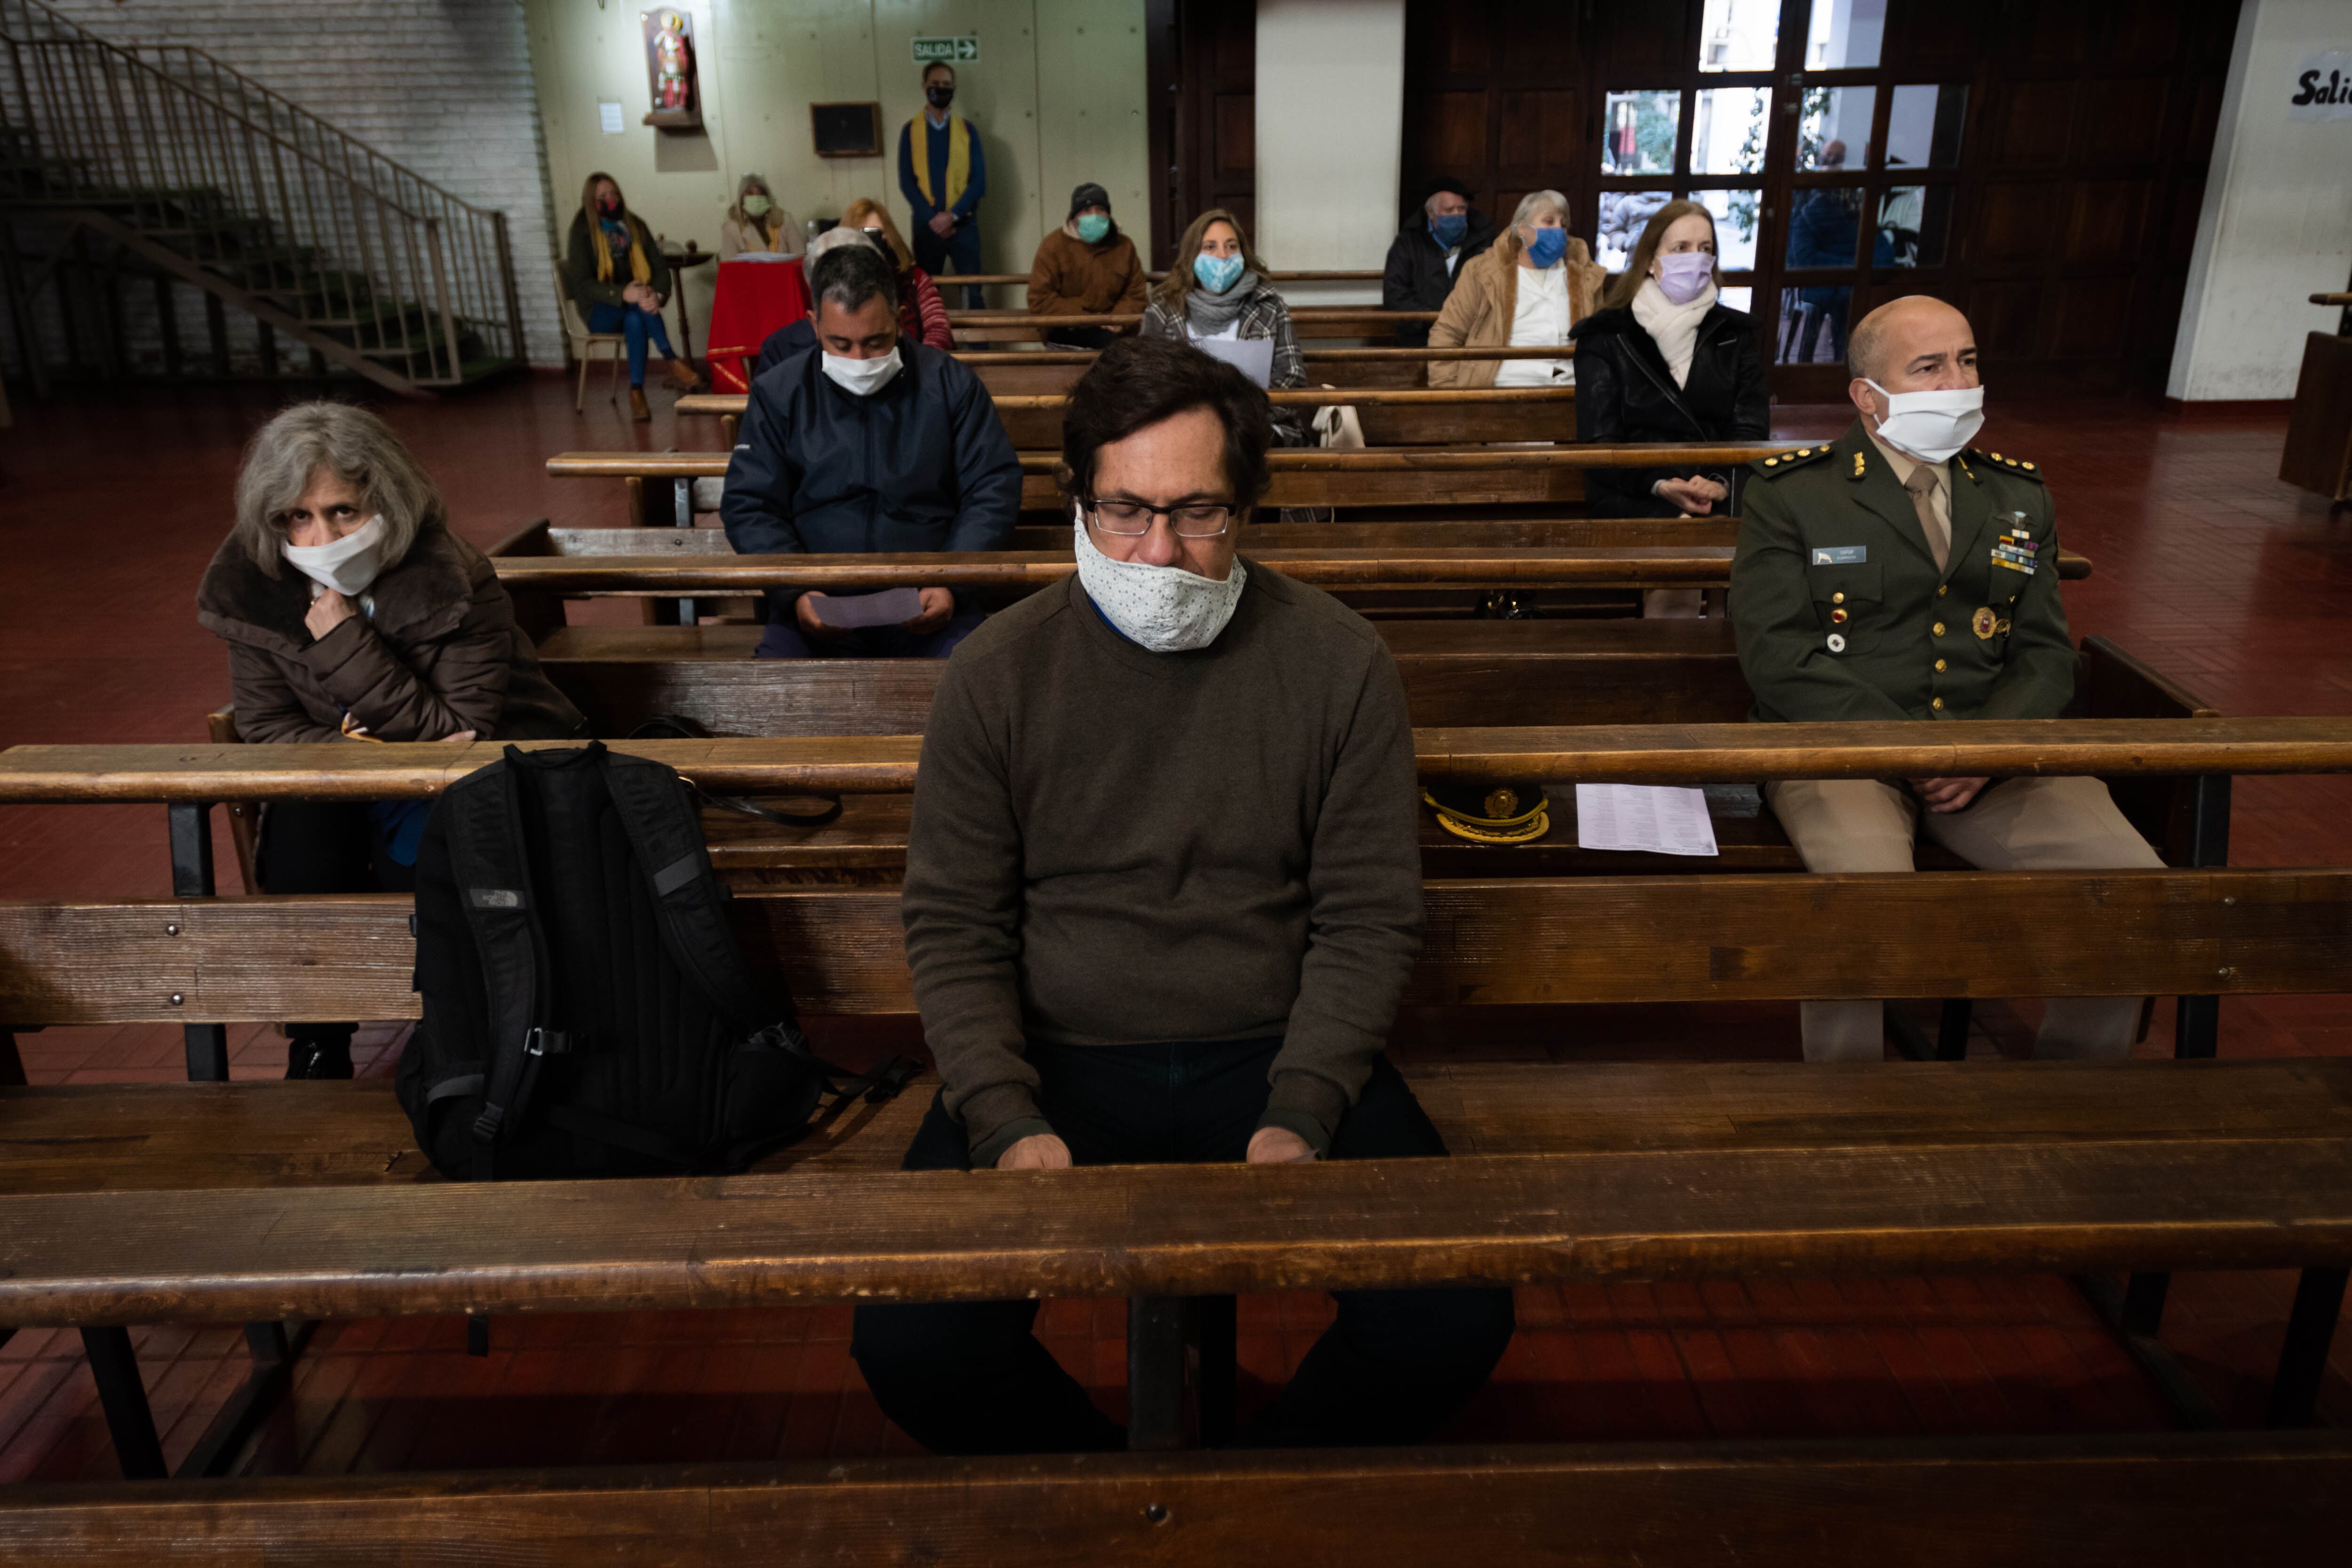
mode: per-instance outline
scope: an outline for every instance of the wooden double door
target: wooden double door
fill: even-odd
[[[1401,213],[1417,207],[1431,178],[1446,174],[1471,184],[1478,206],[1500,224],[1528,192],[1553,188],[1568,197],[1571,227],[1612,270],[1622,267],[1649,215],[1675,196],[1700,200],[1716,215],[1728,302],[1755,313],[1777,395],[1791,402],[1841,397],[1847,328],[1879,301],[1923,291],[1949,300],[1971,316],[1990,378],[2019,390],[2160,391],[2172,350],[2238,12],[2238,0],[1409,0]]]

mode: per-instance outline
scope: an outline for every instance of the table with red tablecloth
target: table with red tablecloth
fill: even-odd
[[[768,335],[810,314],[811,302],[800,258],[783,261],[728,260],[718,268],[706,351],[714,392],[748,393],[751,366]]]

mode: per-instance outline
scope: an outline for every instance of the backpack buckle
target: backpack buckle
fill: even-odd
[[[535,1058],[569,1054],[572,1047],[571,1036],[566,1032],[534,1026],[526,1033],[523,1047],[525,1055]]]

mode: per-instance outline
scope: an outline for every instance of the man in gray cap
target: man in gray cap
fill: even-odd
[[[1444,176],[1432,182],[1422,207],[1403,226],[1391,246],[1383,275],[1382,309],[1392,312],[1442,310],[1463,265],[1493,245],[1498,233],[1485,216],[1471,206],[1469,187],[1459,180]],[[1430,329],[1427,323],[1402,323],[1396,330],[1396,343],[1404,347],[1426,347]]]
[[[1108,193],[1099,184],[1085,183],[1074,189],[1067,219],[1059,229],[1047,235],[1038,247],[1028,285],[1027,306],[1030,314],[1043,316],[1140,315],[1145,307],[1147,279],[1137,249],[1111,217]],[[1120,331],[1094,324],[1049,328],[1045,334],[1048,344],[1097,350],[1110,343]]]

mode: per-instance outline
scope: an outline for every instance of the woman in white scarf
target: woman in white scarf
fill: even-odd
[[[1705,206],[1685,199],[1668,203],[1651,217],[1622,273],[1613,279],[1600,309],[1574,328],[1579,439],[1619,443],[1725,443],[1765,440],[1769,434],[1769,405],[1756,331],[1750,316],[1720,304],[1715,221]],[[1733,510],[1736,470],[1719,466],[1590,470],[1587,489],[1596,516],[1725,515]]]

